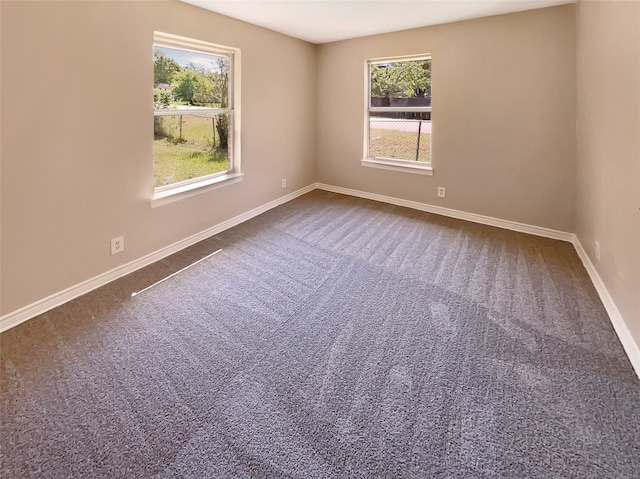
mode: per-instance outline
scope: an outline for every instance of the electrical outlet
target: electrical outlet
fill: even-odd
[[[445,187],[438,187],[437,190],[437,196],[443,198],[445,197],[445,193],[446,193]]]
[[[287,182],[286,178],[283,178],[281,181],[282,187],[284,190],[287,186]]]
[[[596,241],[595,244],[595,255],[597,260],[599,261],[600,259],[600,245],[598,241]]]
[[[120,236],[111,240],[111,255],[114,255],[120,253],[125,250],[124,249],[124,236]]]

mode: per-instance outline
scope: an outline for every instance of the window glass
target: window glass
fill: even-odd
[[[233,140],[233,99],[231,93],[232,53],[202,47],[202,42],[194,42],[195,47],[190,47],[188,39],[181,39],[180,44],[186,44],[186,48],[179,48],[173,45],[169,46],[157,34],[153,54],[154,76],[153,80],[154,94],[153,100],[154,112],[154,187],[157,191],[227,173],[233,170],[232,144]]]
[[[369,62],[368,142],[368,149],[366,156],[373,159],[407,161],[426,163],[431,163],[431,59],[427,57],[407,60],[378,60]]]

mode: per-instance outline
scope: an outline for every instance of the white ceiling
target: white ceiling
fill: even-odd
[[[322,43],[425,26],[533,9],[575,2],[577,0],[390,0],[352,0],[348,1],[328,0],[181,0],[181,1],[294,37],[314,43]]]

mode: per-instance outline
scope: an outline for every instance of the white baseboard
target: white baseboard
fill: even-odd
[[[495,218],[427,204],[330,185],[317,183],[315,187],[328,191],[382,202],[455,218],[530,234],[569,242],[573,244],[591,279],[609,316],[610,321],[636,373],[640,378],[640,348],[634,340],[612,298],[585,251],[575,234]]]
[[[91,291],[112,281],[151,264],[198,242],[217,234],[311,191],[317,189],[373,200],[455,218],[535,235],[569,242],[573,244],[591,279],[609,316],[611,322],[636,373],[640,378],[640,348],[633,338],[607,289],[578,239],[574,234],[461,211],[372,193],[319,183],[315,183],[284,196],[216,225],[201,232],[150,254],[35,302],[0,318],[0,333]]]
[[[578,238],[574,234],[574,239],[573,243],[578,255],[580,258],[591,279],[608,314],[613,327],[637,375],[640,379],[640,347],[635,341],[626,325],[623,318],[606,287]]]
[[[491,217],[433,205],[382,195],[319,183],[316,183],[317,188],[332,192],[353,196],[410,208],[440,215],[501,228],[564,241],[569,242],[573,242],[574,234],[560,231]]]
[[[0,317],[0,332],[5,331],[21,323],[50,310],[119,278],[151,264],[194,244],[217,234],[250,219],[306,193],[316,189],[316,184],[310,185],[237,216],[180,241],[128,263],[117,267],[111,270],[12,312]]]

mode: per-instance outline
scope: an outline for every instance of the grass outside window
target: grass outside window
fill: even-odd
[[[228,115],[202,116],[186,115],[159,116],[154,118],[154,187],[156,188],[226,171],[229,169],[229,148],[219,148],[221,143],[216,122],[223,121],[229,122]]]
[[[379,158],[414,160],[420,162],[431,162],[431,123],[423,122],[419,135],[416,127],[414,131],[400,131],[395,129],[385,128],[375,128],[376,122],[370,122],[369,139],[369,156]]]

